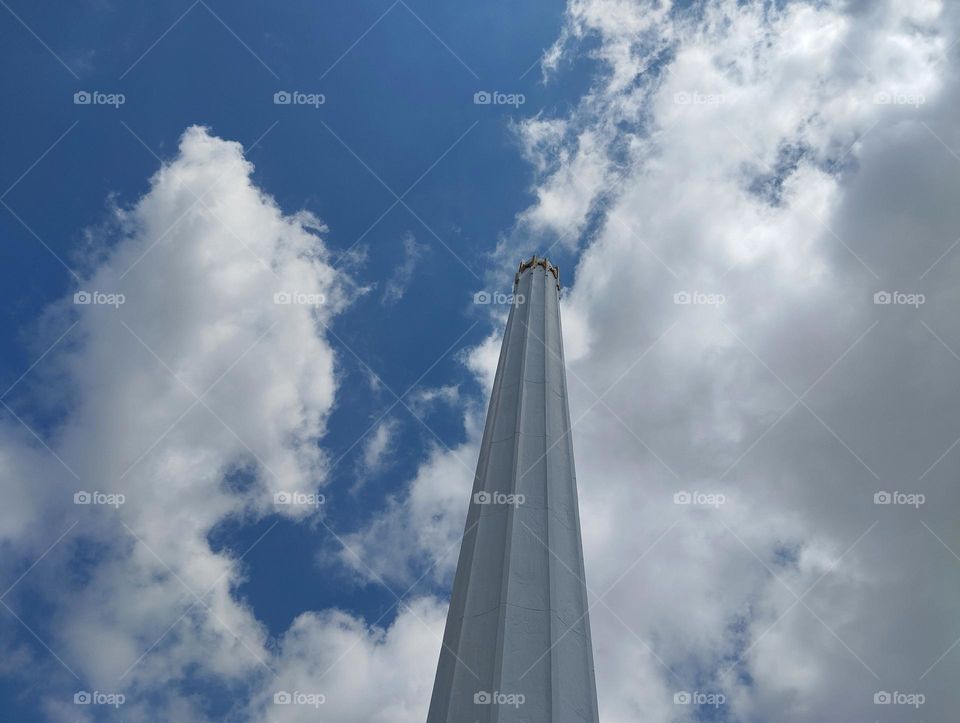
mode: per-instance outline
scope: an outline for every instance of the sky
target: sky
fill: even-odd
[[[1,0],[0,81],[7,99],[0,136],[0,340],[0,721],[424,721],[513,275],[520,258],[546,253],[561,269],[564,341],[600,711],[602,721],[947,721],[955,718],[960,657],[960,322],[960,121],[960,9],[940,0],[749,1],[585,0],[456,4],[407,0],[353,3],[81,0],[62,7]]]

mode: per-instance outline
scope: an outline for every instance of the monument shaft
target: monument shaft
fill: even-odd
[[[598,721],[596,692],[559,311],[559,272],[547,260],[536,257],[521,264],[514,283],[514,300],[507,323],[490,401],[427,723],[577,723]]]

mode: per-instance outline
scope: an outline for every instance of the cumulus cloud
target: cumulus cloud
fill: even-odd
[[[432,598],[416,598],[406,602],[389,629],[369,625],[342,611],[330,610],[319,613],[306,613],[295,620],[281,641],[277,677],[251,702],[251,719],[287,723],[327,720],[349,723],[393,723],[397,721],[421,721],[425,719],[439,652],[446,606]],[[283,703],[287,695],[291,702]]]
[[[960,669],[949,579],[955,579],[957,476],[956,380],[960,334],[955,313],[960,255],[955,248],[960,137],[954,43],[958,25],[956,9],[940,2],[812,3],[761,4],[718,0],[686,9],[668,3],[571,0],[565,32],[546,60],[561,80],[565,61],[588,50],[601,65],[595,84],[568,117],[532,119],[519,133],[540,178],[517,228],[540,230],[528,244],[569,242],[557,233],[566,227],[579,245],[579,262],[563,303],[574,436],[601,712],[603,720],[697,720],[706,711],[672,702],[679,691],[723,694],[718,719],[760,721],[949,719],[958,702],[950,684]],[[430,477],[421,471],[406,498],[390,504],[392,524],[418,519],[418,492]],[[876,694],[895,691],[925,695],[921,710],[873,702]],[[463,510],[453,495],[442,512],[432,508],[431,525],[444,513],[462,528]],[[445,538],[414,548],[414,557],[440,559]],[[515,257],[520,233],[499,251]],[[496,333],[482,369],[495,365]]]
[[[922,280],[923,271],[943,251],[956,215],[948,204],[930,203],[944,183],[956,189],[960,167],[946,159],[935,135],[955,136],[956,94],[943,53],[957,20],[917,5],[882,3],[850,8],[795,2],[773,13],[751,4],[709,3],[700,15],[664,15],[651,45],[625,21],[611,23],[607,3],[576,3],[571,22],[600,39],[609,71],[595,97],[584,99],[577,121],[602,130],[616,117],[627,130],[606,131],[611,156],[628,149],[628,167],[598,234],[589,240],[568,298],[567,317],[589,334],[570,369],[573,417],[584,416],[575,433],[590,587],[606,595],[593,616],[602,711],[615,720],[633,719],[650,697],[669,702],[673,691],[699,688],[726,694],[725,720],[902,719],[903,708],[874,706],[874,692],[896,690],[926,693],[924,717],[944,718],[957,701],[945,684],[957,664],[946,658],[923,677],[954,639],[940,597],[950,555],[926,526],[943,536],[958,501],[952,489],[921,475],[955,438],[922,411],[950,387],[949,354],[930,331],[958,340],[951,314],[953,259]],[[937,507],[874,506],[874,493],[895,488],[925,494]],[[874,305],[875,292],[895,289],[927,294],[922,308]],[[681,491],[723,493],[726,502],[717,510],[672,504]],[[618,663],[628,654],[645,659],[648,672],[639,683],[618,676]],[[931,602],[917,616],[905,616],[904,582]],[[661,68],[648,54],[661,52],[662,37],[670,40],[670,55]],[[631,540],[614,534],[627,528],[643,531]],[[679,717],[668,705],[660,720]],[[650,549],[622,581],[620,574]],[[883,640],[902,639],[894,653]]]
[[[2,524],[4,574],[14,585],[4,596],[4,634],[25,634],[27,624],[49,647],[50,657],[39,647],[21,671],[56,682],[40,705],[52,720],[76,720],[71,690],[123,692],[125,720],[207,720],[210,704],[189,691],[197,680],[215,680],[225,686],[258,686],[276,665],[265,629],[233,591],[244,578],[240,560],[228,551],[213,552],[207,538],[214,526],[231,517],[280,514],[295,519],[317,513],[312,497],[324,483],[326,459],[319,446],[337,389],[336,359],[324,331],[349,300],[354,287],[328,265],[321,222],[304,212],[286,216],[251,180],[252,168],[239,146],[196,126],[185,131],[177,154],[155,174],[145,195],[129,208],[117,211],[114,242],[105,244],[73,296],[51,308],[44,327],[52,331],[44,363],[6,398],[0,448],[5,467]],[[40,393],[61,400],[61,407],[46,417],[26,412]],[[327,624],[338,630],[341,622],[324,617],[323,622],[301,621],[296,631]],[[48,614],[41,620],[28,609],[28,600],[41,601]],[[18,576],[49,547],[40,566]]]
[[[565,275],[563,319],[601,715],[606,720],[948,720],[959,703],[951,685],[960,671],[956,629],[958,409],[957,193],[960,188],[956,8],[935,0],[764,4],[715,0],[686,9],[667,2],[570,0],[565,31],[545,59],[551,79],[562,80],[565,64],[588,53],[599,63],[595,82],[571,113],[555,118],[537,116],[518,131],[539,180],[504,253],[514,259],[542,239],[577,251],[577,269]],[[122,306],[64,304],[52,312],[50,344],[77,319],[51,357],[50,383],[69,404],[65,418],[4,417],[0,445],[10,503],[0,510],[4,573],[12,581],[53,542],[39,530],[68,530],[62,543],[3,600],[18,612],[42,589],[53,621],[36,629],[85,685],[128,692],[127,720],[204,720],[213,716],[181,684],[200,675],[247,686],[242,713],[250,719],[307,719],[315,708],[272,705],[276,691],[324,694],[326,716],[336,720],[423,720],[436,661],[444,607],[429,596],[408,604],[389,628],[334,610],[304,613],[276,644],[232,591],[241,573],[237,559],[210,550],[205,535],[230,515],[309,514],[312,507],[272,505],[278,492],[309,494],[322,485],[325,460],[318,447],[336,391],[335,359],[322,331],[352,294],[326,263],[317,219],[285,215],[254,185],[240,147],[193,128],[140,202],[119,217],[124,236],[84,281],[84,290],[126,295]],[[400,592],[422,578],[441,590],[453,575],[485,410],[479,397],[462,394],[465,443],[429,451],[412,481],[345,541],[356,554],[342,556],[362,577]],[[67,691],[80,684],[44,650],[10,646],[25,671],[43,667]],[[500,328],[464,361],[488,393],[496,365]],[[78,489],[124,493],[118,510],[71,504]],[[717,713],[673,703],[682,691],[723,694]],[[921,710],[873,702],[881,691],[925,694]],[[53,697],[43,704],[54,721],[76,713]],[[228,484],[239,471],[253,477],[251,485]],[[18,411],[25,386],[4,401]],[[4,638],[20,624],[6,616]]]

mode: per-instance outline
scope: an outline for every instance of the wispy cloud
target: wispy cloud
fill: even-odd
[[[454,406],[458,403],[460,398],[458,385],[443,385],[445,386],[420,388],[410,393],[408,397],[408,403],[410,407],[417,415],[422,417],[428,413],[438,404],[443,404]]]
[[[358,471],[364,478],[374,475],[386,467],[389,461],[389,456],[399,424],[396,419],[390,418],[379,423],[375,429],[368,437],[364,445],[358,464]]]
[[[403,260],[395,266],[393,273],[386,283],[381,298],[381,303],[385,305],[395,304],[402,299],[408,288],[420,259],[428,249],[427,245],[419,244],[412,234],[407,234],[403,239]]]

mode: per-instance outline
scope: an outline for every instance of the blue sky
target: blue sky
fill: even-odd
[[[359,285],[377,285],[336,322],[336,332],[392,390],[403,391],[459,340],[423,381],[434,386],[468,381],[456,354],[490,330],[471,308],[472,295],[481,288],[488,254],[528,199],[530,172],[520,156],[509,123],[520,114],[571,101],[566,89],[544,90],[536,62],[561,27],[563,3],[483,3],[454,8],[446,3],[289,3],[279,8],[253,2],[176,4],[87,2],[57,8],[12,2],[3,12],[3,86],[12,102],[3,117],[4,201],[10,208],[0,220],[4,259],[1,377],[9,387],[33,361],[35,348],[26,342],[45,306],[77,286],[67,266],[78,270],[85,229],[105,224],[108,199],[123,207],[145,192],[147,179],[174,153],[180,135],[189,124],[207,125],[214,134],[250,145],[262,139],[247,155],[256,166],[255,180],[286,210],[309,209],[330,227],[326,238],[333,260],[358,250],[370,257],[356,275]],[[250,580],[238,590],[273,633],[279,635],[302,610],[340,606],[389,624],[395,597],[377,585],[353,586],[344,574],[319,577],[301,572],[315,568],[317,549],[337,544],[325,529],[284,522],[247,559]],[[399,437],[387,470],[370,478],[359,496],[347,493],[357,479],[358,444],[335,469],[326,489],[338,511],[328,522],[334,529],[355,526],[385,492],[395,492],[415,470],[431,434],[398,405]],[[388,392],[373,393],[365,367],[342,347],[343,382],[327,439],[331,456],[339,457],[394,399]],[[380,304],[381,290],[404,257],[403,238],[411,235],[425,248],[409,290],[397,304]],[[214,545],[244,550],[277,520],[226,522],[214,535]],[[429,424],[447,444],[456,445],[465,435],[458,416],[440,409]],[[525,94],[527,103],[518,109],[473,104],[473,93],[483,90]],[[326,102],[319,108],[274,105],[273,94],[282,90],[324,94]],[[74,105],[73,93],[85,90],[124,94],[121,107]],[[17,707],[18,695],[8,689],[1,705],[21,720],[35,719],[31,706]]]
[[[519,154],[509,123],[519,115],[571,100],[565,89],[544,90],[536,60],[561,27],[563,3],[477,4],[455,9],[445,3],[291,3],[277,9],[254,3],[163,5],[89,2],[64,10],[12,3],[4,19],[4,89],[18,100],[4,117],[3,151],[9,186],[49,147],[49,151],[3,200],[50,247],[49,251],[8,211],[1,220],[8,275],[3,288],[3,379],[12,384],[33,359],[33,348],[18,341],[47,305],[76,285],[58,258],[72,268],[86,228],[104,224],[108,197],[121,206],[135,201],[188,124],[203,124],[222,137],[258,145],[247,154],[256,167],[256,180],[286,210],[309,209],[328,225],[327,243],[334,261],[355,249],[370,256],[356,277],[359,284],[379,287],[359,300],[336,323],[336,334],[396,392],[406,389],[462,335],[462,340],[423,381],[438,386],[467,379],[455,352],[482,339],[489,329],[470,308],[473,294],[482,288],[486,258],[517,212],[529,202],[530,171]],[[382,589],[347,590],[271,570],[276,550],[303,551],[290,567],[309,565],[310,547],[325,543],[326,533],[294,525],[274,533],[258,554],[249,560],[254,581],[242,590],[276,633],[305,608],[343,605],[378,616],[394,599]],[[398,405],[402,436],[388,474],[377,475],[356,499],[345,494],[358,475],[353,463],[360,445],[337,466],[327,494],[343,498],[344,524],[351,525],[381,496],[414,471],[429,433]],[[394,399],[389,392],[372,393],[365,367],[341,347],[345,378],[327,439],[331,453],[338,458]],[[404,257],[403,239],[410,234],[425,248],[410,288],[399,303],[381,305],[381,290]],[[474,105],[474,92],[495,89],[527,96],[520,109]],[[82,90],[124,94],[126,102],[119,108],[74,105],[72,93]],[[326,102],[319,108],[274,105],[273,94],[280,90],[322,93]],[[441,412],[430,425],[450,445],[464,435],[458,416]],[[244,548],[267,522],[223,533],[223,543]],[[43,39],[49,51],[9,11]],[[390,206],[413,185],[402,205]]]
[[[477,291],[508,292],[517,260],[547,249],[562,271],[564,336],[601,716],[604,721],[943,720],[955,709],[958,666],[957,398],[960,150],[957,9],[945,2],[550,0],[543,2],[129,2],[82,0],[61,6],[0,0],[0,85],[4,92],[0,162],[0,401],[0,720],[306,721],[315,709],[271,704],[277,689],[324,693],[327,720],[403,723],[424,720],[505,307],[474,303]],[[122,708],[73,705],[77,690],[125,693]],[[71,303],[77,290],[123,291],[119,308]],[[325,494],[320,510],[274,503],[279,491]],[[872,702],[883,689],[927,696],[921,709]],[[79,489],[126,495],[120,507],[72,502]],[[675,704],[682,691],[724,695],[718,708]],[[320,305],[275,304],[274,293],[321,293]],[[677,504],[681,491],[723,495],[716,507]],[[323,104],[275,104],[277,92],[323,94]],[[75,103],[81,93],[123,94],[122,106]],[[475,103],[477,92],[523,95],[521,105]]]
[[[414,8],[397,2],[326,6],[295,2],[271,11],[255,4],[231,4],[227,10],[203,3],[165,6],[91,2],[75,4],[72,16],[30,5],[9,7],[63,60],[63,64],[6,10],[4,26],[4,89],[18,100],[6,115],[3,154],[11,185],[65,132],[66,136],[3,199],[68,265],[85,228],[102,222],[108,196],[122,205],[138,197],[162,158],[169,158],[184,127],[197,123],[248,146],[263,137],[248,155],[256,165],[257,179],[284,208],[314,210],[331,228],[328,244],[336,256],[352,247],[360,235],[381,261],[365,270],[362,283],[383,282],[402,255],[402,236],[411,233],[435,250],[422,261],[433,292],[442,298],[473,293],[439,270],[450,264],[482,267],[484,255],[526,202],[530,176],[509,134],[509,117],[569,101],[576,95],[543,89],[535,61],[559,30],[562,3],[510,7],[510,23],[502,22],[504,8],[493,3],[448,10],[441,3]],[[5,331],[14,332],[70,284],[64,267],[34,239],[5,247],[15,264],[29,265],[32,273],[9,280],[5,309],[17,309]],[[472,104],[474,91],[502,89],[527,95],[527,105],[518,110]],[[273,105],[273,92],[284,89],[323,93],[327,102],[318,110]],[[123,107],[77,107],[71,98],[77,90],[99,90],[125,94]],[[434,165],[405,199],[417,216],[398,205],[371,230],[370,226],[396,200],[389,189],[401,194]],[[31,239],[31,233],[7,213],[3,230],[11,239]],[[8,373],[13,376],[30,355],[15,348]],[[57,213],[51,213],[39,190],[58,190]],[[384,370],[388,382],[400,384],[407,363]],[[401,348],[420,350],[430,335],[426,326],[421,337]],[[447,252],[428,229],[432,229],[457,255]],[[388,323],[366,337],[380,340]],[[366,324],[376,321],[364,308]],[[443,38],[457,38],[456,49]],[[451,306],[433,307],[434,315]]]

